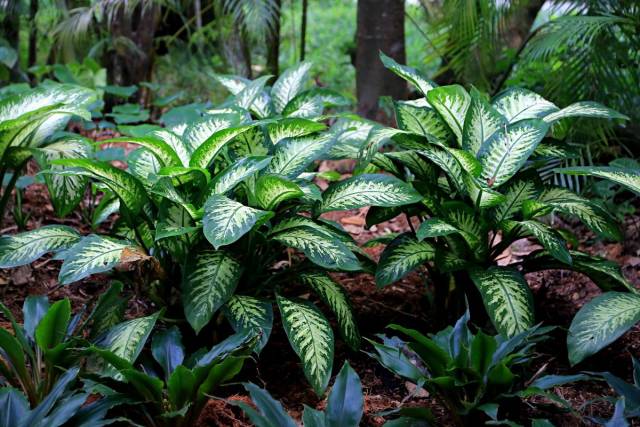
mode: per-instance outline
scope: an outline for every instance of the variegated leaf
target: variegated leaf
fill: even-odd
[[[502,129],[497,132],[482,146],[478,155],[482,168],[481,179],[486,182],[488,187],[497,187],[503,184],[518,172],[546,134],[549,125],[539,120],[526,120]]]
[[[312,64],[309,62],[302,62],[297,65],[284,71],[273,85],[271,92],[271,97],[277,113],[282,113],[284,109],[291,100],[302,91],[306,82],[308,74]]]
[[[215,74],[215,79],[228,90],[231,94],[236,95],[243,90],[250,81],[250,80],[239,76],[233,75]]]
[[[231,190],[237,185],[246,179],[267,167],[272,160],[272,156],[252,156],[240,159],[216,175],[209,185],[209,194],[224,194]]]
[[[512,124],[518,121],[530,119],[541,119],[546,116],[559,110],[557,106],[535,93],[525,89],[515,87],[504,91],[492,100],[492,104],[495,109],[506,118],[509,123]]]
[[[85,159],[59,159],[51,163],[67,167],[55,173],[74,175],[77,174],[91,177],[103,183],[115,194],[121,199],[123,205],[127,207],[132,215],[138,214],[142,209],[144,205],[148,201],[145,189],[142,183],[132,175],[108,163]]]
[[[572,175],[586,175],[609,180],[618,184],[636,193],[640,194],[640,170],[636,169],[616,167],[588,167],[571,167],[554,169],[554,172]]]
[[[35,157],[42,169],[49,167],[54,173],[50,173],[44,174],[44,179],[51,197],[51,201],[57,216],[63,217],[72,212],[83,198],[88,179],[83,176],[72,176],[56,174],[55,171],[63,167],[56,165],[49,165],[51,161],[64,158],[87,158],[92,156],[93,149],[89,141],[80,137],[67,137],[36,150]]]
[[[378,206],[387,207],[400,206],[420,202],[423,197],[409,185],[394,177],[378,174],[365,174],[350,178],[332,185],[325,191],[320,209],[321,212],[354,209],[366,206]]]
[[[373,126],[370,130],[364,143],[359,147],[357,163],[355,172],[360,173],[364,171],[380,148],[394,136],[403,132],[397,129],[379,126]],[[339,138],[337,144],[341,144],[341,138]]]
[[[266,300],[260,299],[254,297],[241,295],[233,295],[223,307],[223,312],[230,323],[234,331],[238,332],[243,330],[250,329],[261,332],[260,339],[255,351],[259,353],[267,343],[273,326],[273,314],[272,303]]]
[[[302,197],[304,194],[298,185],[284,177],[276,175],[269,174],[260,176],[255,185],[255,195],[258,205],[262,208],[270,211],[274,210],[281,203],[288,200]]]
[[[325,130],[326,126],[320,123],[302,118],[286,118],[267,124],[267,132],[271,141],[274,145],[278,144],[283,140],[289,138],[297,138],[319,132]]]
[[[137,178],[138,178],[145,188],[149,189],[153,184],[155,179],[155,175],[159,172],[162,166],[155,156],[149,151],[143,148],[134,150],[130,153],[127,159],[128,171]]]
[[[589,228],[603,237],[615,240],[621,240],[622,236],[621,232],[614,219],[604,209],[597,205],[565,188],[554,187],[544,190],[533,204],[537,206],[547,206],[568,215],[572,215],[578,218]],[[530,215],[528,207],[532,204],[525,202],[522,208],[526,214]]]
[[[426,96],[428,92],[437,86],[435,83],[425,78],[416,70],[408,66],[400,64],[380,51],[380,57],[384,66],[399,76],[411,83],[425,96]]]
[[[534,323],[534,311],[533,298],[530,290],[522,275],[513,269],[502,267],[491,267],[487,270],[472,270],[470,274],[473,281],[480,292],[486,309],[497,331],[502,334],[511,337],[532,327]]]
[[[172,148],[180,161],[180,162],[173,164],[180,166],[189,166],[189,161],[191,153],[190,149],[185,140],[175,133],[165,129],[155,130],[148,134],[148,137],[160,139],[165,142],[168,146]]]
[[[348,99],[336,92],[326,88],[313,88],[300,93],[287,104],[282,113],[284,117],[314,117],[322,114],[324,107],[331,107],[348,106],[352,103]]]
[[[491,208],[495,207],[501,204],[505,201],[505,196],[501,193],[488,187],[486,183],[483,182],[479,179],[467,173],[463,173],[463,180],[465,184],[466,193],[476,206],[482,209]]]
[[[182,287],[182,298],[186,318],[197,334],[202,328],[208,324],[215,312],[231,298],[235,291],[241,274],[241,265],[228,254],[222,250],[214,251],[209,250],[200,252],[188,262]]]
[[[274,213],[263,211],[245,206],[240,203],[218,194],[214,194],[207,199],[204,207],[203,228],[204,234],[208,241],[217,249],[222,246],[228,245],[235,242],[252,229],[256,224],[268,220]]]
[[[429,238],[439,237],[446,236],[452,234],[458,233],[460,231],[455,227],[443,220],[438,218],[431,218],[422,222],[419,227],[416,231],[416,236],[419,241]]]
[[[122,359],[132,364],[136,361],[152,331],[158,318],[160,313],[159,312],[150,316],[142,317],[120,323],[112,327],[107,333],[100,345]],[[122,374],[118,373],[116,369],[109,365],[105,370],[104,374],[111,376],[119,380],[123,378]]]
[[[636,293],[618,292],[607,292],[591,300],[580,309],[572,321],[567,338],[570,365],[575,365],[587,357],[596,353],[617,339],[640,320],[640,295]]]
[[[189,162],[189,166],[194,167],[207,168],[211,162],[225,145],[233,139],[252,128],[255,125],[246,125],[242,126],[223,129],[217,132],[212,135],[199,146],[192,154]]]
[[[171,146],[153,132],[151,134],[138,137],[122,137],[105,140],[104,143],[125,143],[138,145],[144,148],[153,154],[163,166],[182,166],[182,161],[178,155]]]
[[[440,115],[447,124],[455,136],[459,146],[462,146],[462,135],[465,118],[470,104],[470,96],[462,86],[458,85],[451,85],[449,86],[441,86],[431,90],[426,96],[428,101],[431,105]]]
[[[462,148],[474,155],[478,153],[482,145],[496,132],[506,126],[507,122],[505,118],[497,111],[496,111],[477,89],[472,88],[471,93],[471,102],[465,118],[462,135]]]
[[[310,261],[321,267],[334,270],[339,270],[352,271],[360,269],[360,265],[356,257],[346,244],[336,237],[316,228],[305,225],[286,229],[272,235],[272,238],[286,246],[292,247],[302,251]]]
[[[285,139],[279,142],[276,146],[273,159],[266,172],[286,176],[284,177],[295,178],[307,169],[307,167],[327,153],[336,141],[335,137],[328,133],[322,135],[310,136],[299,138]]]
[[[621,119],[628,120],[630,118],[616,111],[596,102],[586,101],[574,103],[560,110],[547,115],[542,119],[549,124],[565,118],[572,117],[585,117],[592,118],[615,119]]]
[[[197,148],[213,134],[223,129],[237,126],[242,122],[243,118],[240,114],[221,114],[205,116],[200,120],[189,124],[185,130],[182,137],[186,146],[190,154],[194,152]]]
[[[548,226],[537,221],[529,220],[530,221],[512,222],[514,226],[516,225],[521,227],[528,232],[532,234],[551,255],[559,261],[569,265],[572,264],[572,258],[566,246],[566,243],[558,233]]]
[[[405,166],[417,177],[427,182],[436,182],[438,173],[437,169],[430,163],[425,160],[415,151],[393,151],[391,152],[384,153],[385,156],[400,162]]]
[[[433,259],[435,252],[433,246],[426,242],[420,242],[409,234],[405,233],[397,237],[386,247],[381,255],[375,274],[376,280],[376,284],[380,287],[385,286],[399,280],[422,264],[429,260]]]
[[[326,273],[319,271],[301,273],[300,279],[303,284],[311,287],[327,306],[329,306],[336,316],[341,334],[345,341],[353,351],[359,351],[361,338],[357,325],[353,310],[346,291],[329,277]]]
[[[229,142],[226,148],[231,159],[238,159],[251,156],[262,156],[271,155],[274,147],[269,140],[268,135],[264,126],[255,126],[240,134]]]
[[[410,102],[394,101],[396,120],[400,129],[414,133],[426,137],[429,142],[441,145],[446,145],[452,136],[451,132],[447,125],[434,109],[429,106],[413,106]]]
[[[322,395],[328,384],[332,370],[334,354],[334,339],[333,332],[328,321],[316,307],[308,301],[293,300],[277,295],[277,302],[281,315],[283,326],[292,347],[302,362],[305,376],[318,396]]]
[[[427,159],[444,171],[454,185],[453,191],[454,190],[464,193],[466,183],[464,177],[464,172],[460,164],[451,152],[442,147],[434,146],[429,146],[417,151],[419,155]]]
[[[93,234],[84,237],[73,246],[64,252],[64,261],[60,270],[58,278],[61,284],[67,284],[72,283],[87,277],[93,274],[105,272],[110,270],[120,263],[124,250],[128,248],[134,250],[135,248],[131,243]]]
[[[533,182],[526,180],[519,180],[508,184],[505,193],[505,200],[500,205],[496,207],[493,216],[496,223],[513,218],[513,216],[520,212],[523,202],[527,200],[532,200],[537,196],[538,192]]]
[[[249,110],[254,103],[260,96],[266,84],[271,78],[273,76],[267,75],[258,78],[250,82],[239,92],[235,96],[234,100],[237,105],[242,108]]]
[[[80,240],[80,236],[77,231],[70,227],[62,225],[47,225],[34,230],[21,233],[14,235],[8,235],[0,237],[0,268],[10,268],[28,264],[49,252],[65,250],[75,244]]]

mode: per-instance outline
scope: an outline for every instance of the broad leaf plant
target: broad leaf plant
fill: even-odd
[[[533,296],[525,278],[525,273],[548,269],[569,269],[588,275],[604,293],[584,306],[573,319],[568,336],[569,359],[574,365],[611,342],[640,320],[640,294],[625,278],[615,263],[567,247],[567,239],[572,239],[570,231],[551,227],[547,218],[553,213],[577,218],[601,238],[620,241],[622,235],[612,216],[598,204],[562,187],[551,185],[542,172],[550,161],[572,157],[572,149],[553,137],[556,125],[576,117],[624,120],[625,116],[594,102],[578,102],[561,109],[532,91],[513,87],[491,99],[473,88],[469,92],[459,85],[437,86],[414,70],[382,55],[382,60],[388,68],[414,85],[425,97],[415,100],[394,102],[398,129],[379,126],[372,129],[360,150],[358,172],[384,171],[410,185],[421,194],[420,202],[393,208],[372,207],[367,213],[367,225],[372,225],[401,214],[412,220],[412,231],[387,240],[375,273],[377,285],[385,286],[401,279],[411,271],[425,269],[434,289],[435,307],[463,309],[465,294],[470,300],[473,316],[486,312],[498,333],[513,337],[535,325]],[[639,171],[607,167],[558,169],[560,173],[585,174],[613,180],[634,191],[639,191]],[[515,240],[534,238],[543,248],[509,265],[498,262]],[[378,152],[379,148],[389,141],[393,142],[394,151]]]

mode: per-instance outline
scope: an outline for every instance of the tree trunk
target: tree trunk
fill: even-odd
[[[531,30],[531,28],[538,14],[545,2],[545,0],[529,0],[524,4],[519,6],[507,22],[507,44],[510,48],[517,49],[525,42]]]
[[[251,60],[250,51],[246,42],[244,33],[240,27],[233,21],[223,32],[220,42],[220,46],[223,56],[228,64],[233,70],[233,74],[248,78],[252,78]]]
[[[37,58],[37,26],[35,25],[35,21],[38,5],[38,0],[30,0],[30,10],[29,19],[30,27],[29,31],[28,54],[28,67],[36,66]]]
[[[279,74],[279,56],[280,34],[281,3],[281,0],[275,0],[277,8],[274,28],[272,28],[272,32],[267,35],[267,52],[266,65],[268,73],[273,75],[276,80]]]
[[[407,87],[406,82],[385,68],[379,58],[380,50],[400,63],[406,63],[404,32],[404,0],[358,0],[357,14],[356,84],[358,103],[358,113],[369,119],[388,121],[378,107],[379,97],[384,96],[390,96],[394,99],[405,99],[407,95]]]
[[[306,34],[307,20],[308,0],[302,0],[302,5],[301,28],[300,51],[300,61],[304,61],[305,57],[306,43]]]

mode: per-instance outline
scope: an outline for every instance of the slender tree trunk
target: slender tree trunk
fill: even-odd
[[[267,36],[267,53],[266,64],[268,73],[273,75],[275,80],[279,74],[279,56],[280,34],[281,4],[281,0],[275,0],[277,8],[275,22],[272,32]]]
[[[28,67],[36,66],[37,58],[37,27],[35,24],[35,20],[38,7],[38,0],[30,0],[30,10],[29,19],[30,27],[29,32],[28,55]]]
[[[357,14],[356,84],[358,103],[358,112],[366,118],[387,121],[378,107],[380,96],[390,96],[394,99],[406,99],[407,93],[407,86],[405,81],[386,69],[379,58],[380,50],[400,63],[406,63],[406,58],[404,32],[404,0],[358,0]]]
[[[542,8],[546,0],[528,0],[525,4],[521,5],[513,14],[508,21],[507,26],[507,43],[510,48],[518,49],[526,40],[531,30],[531,28],[539,12]]]
[[[224,32],[220,40],[220,46],[224,58],[229,66],[233,69],[233,73],[250,79],[252,75],[250,50],[246,42],[244,33],[240,27],[233,21]]]
[[[306,43],[306,34],[307,20],[308,0],[302,0],[302,7],[301,24],[300,55],[300,61],[304,61],[305,57]]]

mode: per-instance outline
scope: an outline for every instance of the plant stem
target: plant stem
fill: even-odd
[[[19,166],[15,169],[13,176],[5,188],[1,199],[0,200],[0,226],[1,228],[4,220],[6,206],[8,202],[16,183],[19,176],[20,172],[24,167],[28,161],[25,161]]]

